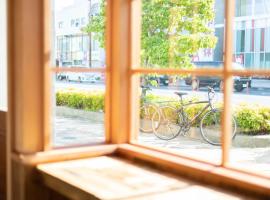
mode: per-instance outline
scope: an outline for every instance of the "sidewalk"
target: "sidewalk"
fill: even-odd
[[[102,142],[105,140],[104,133],[104,113],[96,113],[62,107],[57,107],[56,112],[55,125],[54,146],[80,145],[85,144]],[[140,143],[162,148],[170,149],[179,152],[188,156],[211,161],[212,162],[219,163],[221,159],[221,146],[214,146],[207,143],[201,138],[197,129],[193,129],[192,132],[191,137],[186,137],[180,136],[172,140],[167,141],[158,139],[153,133],[140,133],[138,139]],[[232,162],[245,168],[247,167],[261,171],[266,174],[270,174],[270,136],[247,136],[237,135],[233,144],[230,157]]]
[[[57,144],[65,144],[65,140],[68,144],[70,139],[82,138],[81,139],[83,143],[92,142],[101,142],[103,139],[102,135],[104,135],[104,113],[100,112],[93,112],[75,109],[64,107],[57,107],[56,112],[57,116],[55,120],[56,125],[55,128],[56,134],[55,136]],[[265,135],[253,136],[247,135],[237,134],[235,138],[232,143],[233,147],[240,148],[265,148],[270,147],[270,135]],[[185,138],[188,140],[194,141],[194,140],[202,144],[206,143],[201,136],[199,128],[191,128],[189,132]],[[160,139],[156,138],[153,134],[150,134],[153,141],[158,143]],[[143,140],[143,137],[149,137],[149,134],[140,133],[140,136]],[[77,142],[81,142],[80,140]]]

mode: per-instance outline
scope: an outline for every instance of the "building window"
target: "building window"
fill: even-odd
[[[85,25],[86,21],[85,18],[81,18],[81,25]]]
[[[266,52],[270,52],[270,27],[267,27],[265,33],[265,50]]]
[[[75,27],[79,27],[80,25],[80,19],[78,17],[75,22]]]
[[[252,14],[252,0],[236,0],[236,15],[237,17],[246,16],[251,16]]]
[[[245,30],[237,30],[236,35],[236,52],[244,52],[245,46]]]
[[[75,20],[73,18],[71,21],[71,27],[73,27],[75,23]]]
[[[58,28],[61,29],[63,28],[64,22],[62,21],[58,23]]]
[[[255,5],[255,15],[260,15],[269,14],[270,10],[270,4],[269,0],[256,0],[254,1]]]
[[[249,69],[253,67],[254,65],[254,53],[246,53],[245,56],[245,67]]]

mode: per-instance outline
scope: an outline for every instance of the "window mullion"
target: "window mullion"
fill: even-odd
[[[221,163],[223,166],[227,164],[229,160],[229,153],[231,142],[231,118],[232,120],[231,111],[231,100],[233,84],[232,75],[233,74],[229,73],[232,69],[233,53],[233,22],[235,6],[235,1],[233,0],[227,0],[226,2],[225,25],[225,41],[224,74],[224,108],[222,124],[222,163]]]
[[[128,142],[129,123],[130,119],[129,98],[129,67],[131,62],[130,53],[130,15],[131,1],[121,0],[117,1],[109,0],[107,2],[107,26],[106,51],[107,55],[106,60],[106,66],[109,67],[109,74],[108,78],[106,82],[107,87],[106,104],[109,107],[106,107],[106,127],[108,142],[119,144]]]

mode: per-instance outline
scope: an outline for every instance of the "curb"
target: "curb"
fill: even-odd
[[[78,109],[71,108],[63,106],[57,106],[55,110],[56,110],[55,112],[56,116],[68,117],[73,118],[81,118],[89,120],[92,122],[95,122],[104,123],[104,113],[100,111],[100,112],[87,111]]]
[[[232,147],[251,148],[265,148],[270,146],[270,135],[266,135],[252,136],[241,134],[236,134],[236,135],[233,141],[232,142]],[[193,139],[198,139],[204,142],[204,140],[201,136],[199,128],[191,128],[189,133],[188,136],[189,137]]]

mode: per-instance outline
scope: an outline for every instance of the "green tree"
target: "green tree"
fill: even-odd
[[[214,21],[214,0],[142,0],[142,22],[141,45],[141,64],[145,67],[152,68],[157,67],[192,68],[191,60],[192,56],[196,54],[200,48],[214,48],[216,43],[216,39],[213,28],[209,25]],[[84,29],[85,32],[91,32],[95,33],[94,37],[100,42],[101,47],[104,47],[105,14],[105,2],[102,0],[100,13],[92,18]]]

